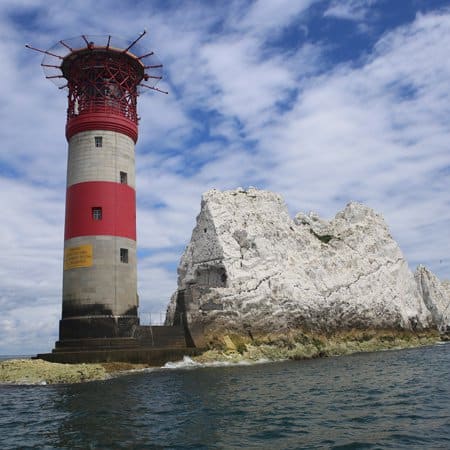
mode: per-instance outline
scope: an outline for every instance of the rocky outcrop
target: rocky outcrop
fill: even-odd
[[[99,364],[60,364],[52,363],[38,359],[24,359],[14,360],[0,361],[0,383],[15,384],[40,384],[77,383],[96,380],[103,380],[107,378],[108,374],[104,367]]]
[[[172,297],[167,314],[167,324],[174,323],[181,312],[186,317],[195,342],[201,346],[207,338],[231,333],[252,336],[268,333],[283,333],[296,330],[330,333],[351,329],[391,329],[420,330],[433,327],[440,315],[429,309],[430,302],[425,302],[398,246],[392,238],[382,217],[362,204],[350,203],[329,222],[312,213],[308,214],[299,213],[292,220],[283,199],[275,193],[250,188],[223,192],[212,190],[203,195],[200,213],[190,241],[181,259],[178,270],[178,289]]]
[[[418,266],[414,275],[417,283],[418,289],[424,301],[424,302],[431,314],[433,321],[440,330],[444,332],[450,325],[450,294],[449,289],[450,283],[445,281],[441,282],[433,273],[423,266]]]
[[[121,374],[132,373],[149,367],[149,364],[135,364],[124,362],[87,363],[77,364],[68,364],[54,363],[38,359],[11,359],[0,361],[0,384],[9,384],[36,385],[77,383],[102,380],[106,380],[110,378]]]

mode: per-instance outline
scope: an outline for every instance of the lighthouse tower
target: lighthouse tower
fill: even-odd
[[[140,48],[144,32],[129,44],[110,36],[85,36],[60,41],[52,48],[45,51],[26,46],[45,54],[42,64],[46,77],[68,92],[66,135],[68,146],[62,309],[57,347],[64,348],[106,339],[113,346],[132,336],[133,329],[139,325],[136,262],[136,202],[135,179],[135,146],[138,136],[137,98],[140,87],[158,90],[154,84],[161,79],[160,71],[161,65],[154,61],[153,53]]]

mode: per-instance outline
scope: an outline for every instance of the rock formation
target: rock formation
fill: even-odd
[[[414,274],[417,284],[419,292],[431,314],[434,323],[440,331],[445,331],[450,324],[450,283],[443,281],[441,282],[433,273],[423,266],[419,266]]]
[[[423,268],[416,275],[420,289],[403,256],[381,216],[362,204],[350,203],[329,222],[319,218],[316,214],[298,214],[292,220],[283,199],[277,194],[252,188],[222,192],[213,189],[203,195],[200,213],[190,241],[181,259],[178,270],[178,289],[172,297],[167,314],[167,323],[171,325],[182,312],[187,319],[194,341],[200,345],[208,338],[231,333],[250,336],[299,330],[326,333],[352,329],[398,329],[421,330],[442,325],[448,317],[444,311],[448,303],[434,276]]]

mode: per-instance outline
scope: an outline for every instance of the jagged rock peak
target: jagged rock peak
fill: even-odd
[[[426,305],[432,316],[434,322],[441,331],[446,331],[449,326],[450,328],[450,295],[448,282],[441,281],[428,269],[424,265],[419,265],[416,270],[414,276],[416,280],[419,291]]]
[[[168,324],[172,321],[176,311],[185,313],[194,335],[208,335],[228,332],[241,333],[267,333],[298,329],[327,332],[351,328],[365,329],[370,328],[421,329],[433,326],[434,317],[425,303],[400,249],[393,239],[383,218],[369,207],[355,202],[350,203],[329,222],[314,213],[299,213],[292,219],[281,196],[275,193],[252,188],[246,189],[239,188],[231,191],[210,190],[202,196],[200,213],[190,241],[181,259],[178,270],[178,288],[168,308]]]

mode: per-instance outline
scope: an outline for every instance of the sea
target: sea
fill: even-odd
[[[0,449],[277,449],[450,449],[450,344],[445,343],[421,348],[357,354],[321,359],[233,365],[200,365],[187,358],[180,362],[169,363],[166,367],[136,372],[107,380],[79,384],[26,386],[0,385]]]

